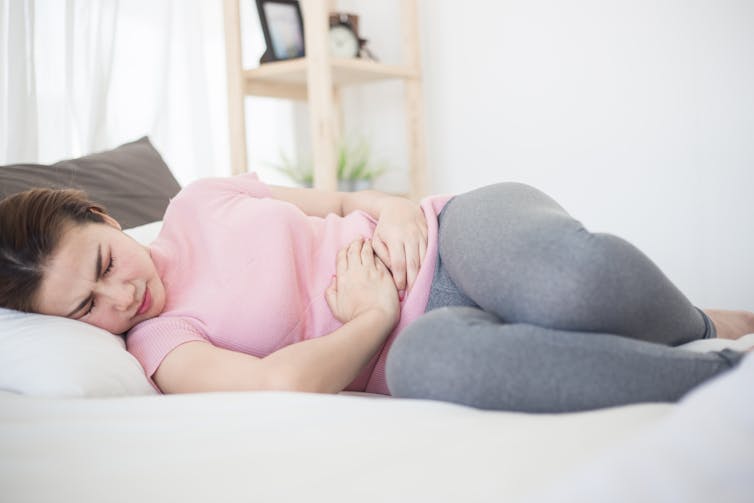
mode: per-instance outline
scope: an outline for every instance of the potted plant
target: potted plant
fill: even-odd
[[[313,170],[310,161],[297,161],[292,159],[281,149],[279,149],[279,155],[280,161],[276,163],[266,163],[291,179],[295,183],[303,187],[311,188],[313,185]]]
[[[340,141],[337,151],[337,164],[336,169],[339,191],[352,191],[365,190],[371,188],[374,181],[387,170],[385,161],[374,163],[371,158],[371,149],[367,141],[363,138],[355,142]],[[313,187],[313,171],[312,162],[308,159],[300,161],[294,160],[281,149],[279,153],[280,160],[276,163],[267,163],[290,178],[295,183],[304,187]]]
[[[352,143],[342,141],[338,147],[337,171],[338,185],[338,190],[343,191],[350,191],[365,190],[371,188],[375,179],[382,175],[386,170],[385,162],[381,162],[376,164],[372,161],[371,149],[367,141],[363,137],[357,141]]]

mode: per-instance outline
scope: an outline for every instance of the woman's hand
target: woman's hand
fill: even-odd
[[[423,212],[417,204],[409,200],[397,197],[392,197],[385,202],[380,214],[377,225],[372,238],[374,250],[377,255],[390,270],[396,287],[399,292],[412,289],[424,258],[427,247],[428,235],[426,220]]]
[[[342,323],[346,323],[366,312],[373,311],[380,313],[392,327],[397,323],[400,317],[399,301],[397,291],[387,268],[374,253],[370,241],[359,238],[339,251],[336,259],[337,275],[325,292],[326,300],[334,316]]]

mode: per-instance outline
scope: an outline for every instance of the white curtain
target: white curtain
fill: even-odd
[[[221,1],[208,0],[0,0],[0,164],[23,162],[48,163],[110,148],[148,134],[181,183],[205,176],[229,175],[224,39]]]

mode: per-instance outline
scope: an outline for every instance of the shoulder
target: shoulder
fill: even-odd
[[[256,172],[251,172],[228,177],[212,177],[199,179],[187,185],[176,197],[192,197],[198,195],[206,196],[210,194],[219,194],[246,195],[254,197],[271,197],[271,191],[269,187],[266,183],[262,182]]]
[[[179,192],[175,197],[171,199],[165,214],[165,223],[176,218],[188,218],[192,220],[205,217],[213,213],[213,209],[225,208],[225,206],[215,204],[219,201],[242,197],[247,198],[271,198],[272,194],[269,186],[260,180],[255,172],[228,177],[219,177],[201,178],[190,183]]]

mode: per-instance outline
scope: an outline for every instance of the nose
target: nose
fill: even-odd
[[[102,299],[112,306],[116,311],[126,311],[133,306],[135,299],[136,287],[130,283],[121,281],[111,280],[103,283],[98,292]]]

